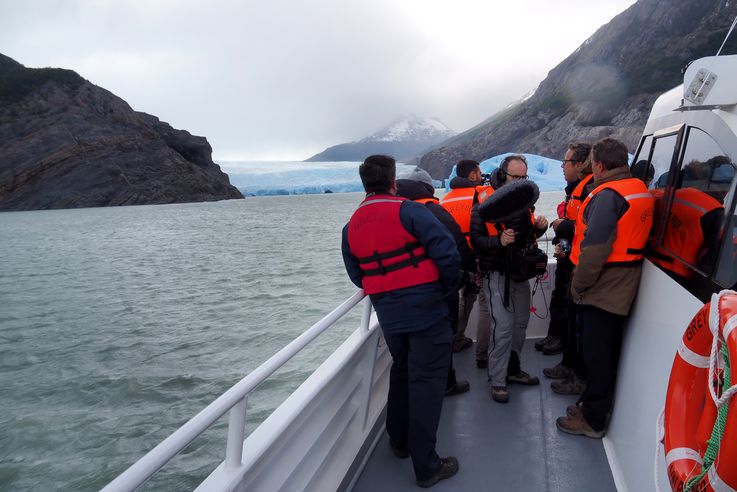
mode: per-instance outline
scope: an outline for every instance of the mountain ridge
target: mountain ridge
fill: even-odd
[[[507,152],[525,152],[560,158],[569,143],[576,141],[595,141],[605,137],[619,138],[634,152],[654,100],[661,94],[682,82],[681,68],[694,59],[715,54],[737,12],[737,5],[718,0],[640,0],[599,29],[553,69],[539,85],[532,96],[503,110],[479,124],[436,146],[419,157],[418,164],[436,178],[446,178],[457,160],[466,158],[480,160]],[[737,48],[737,35],[733,34],[724,52],[733,54]]]

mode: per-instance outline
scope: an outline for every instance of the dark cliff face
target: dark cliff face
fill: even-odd
[[[83,79],[73,71],[58,69],[29,69],[0,54],[0,210],[25,210],[210,201],[243,197],[211,158],[212,150],[206,139],[175,129],[151,115],[133,111],[125,101]]]
[[[681,70],[692,60],[716,54],[737,12],[737,3],[721,0],[640,0],[600,29],[572,54],[551,71],[532,97],[503,111],[477,126],[447,141],[420,158],[420,166],[437,178],[447,177],[453,165],[460,159],[482,160],[504,152],[528,152],[561,159],[568,144],[577,141],[594,142],[602,138],[611,137],[622,140],[631,151],[635,150],[653,103],[659,94],[683,82]],[[737,54],[737,34],[733,34],[721,54]]]

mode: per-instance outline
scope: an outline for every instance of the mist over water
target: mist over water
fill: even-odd
[[[98,490],[248,373],[356,291],[344,273],[340,251],[340,230],[363,197],[362,193],[272,196],[212,203],[0,213],[0,402],[0,490]],[[312,372],[358,325],[358,309],[265,382],[249,397],[248,431],[252,430]],[[144,489],[182,490],[195,488],[224,457],[227,420],[223,419],[151,480]],[[561,193],[543,193],[537,209],[550,213],[561,198]]]

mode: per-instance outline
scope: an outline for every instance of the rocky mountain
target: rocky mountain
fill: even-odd
[[[88,82],[73,71],[53,68],[30,69],[0,54],[0,210],[25,210],[210,201],[243,197],[211,158],[212,149],[206,139],[172,127],[149,114],[133,111],[125,101],[109,92]]]
[[[631,152],[635,150],[652,104],[659,94],[682,83],[682,70],[691,60],[716,54],[737,14],[737,3],[723,0],[640,0],[600,29],[550,72],[531,96],[509,107],[476,126],[440,144],[420,158],[419,165],[437,178],[447,177],[454,163],[461,158],[483,159],[506,152],[525,152],[560,158],[571,141],[593,141],[610,136],[624,141]],[[737,54],[737,33],[733,33],[721,54]],[[572,26],[561,26],[561,31],[577,28]]]
[[[305,161],[361,161],[370,154],[386,154],[394,156],[397,160],[402,161],[414,156],[438,143],[446,140],[456,134],[436,118],[423,118],[413,115],[405,115],[381,130],[356,142],[346,143],[333,146],[314,156],[310,157]]]

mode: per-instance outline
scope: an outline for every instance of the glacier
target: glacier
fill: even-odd
[[[361,162],[313,162],[291,161],[219,161],[219,165],[224,173],[228,174],[231,184],[237,188],[246,196],[315,194],[335,192],[351,192],[364,191],[359,177],[358,168]],[[397,163],[397,174],[405,170],[410,170],[415,167]]]
[[[314,194],[334,192],[354,192],[363,191],[358,172],[359,162],[313,162],[291,161],[217,161],[223,172],[227,173],[231,183],[247,196],[302,194]],[[561,161],[532,154],[524,154],[528,161],[530,178],[534,180],[542,191],[558,191],[564,189],[565,183],[560,165]],[[481,162],[482,171],[487,173],[496,168],[508,153],[492,157]],[[415,166],[397,163],[397,176],[401,175],[403,171],[411,171]],[[455,174],[455,168],[445,182],[438,180],[434,181],[437,188],[442,188]]]

